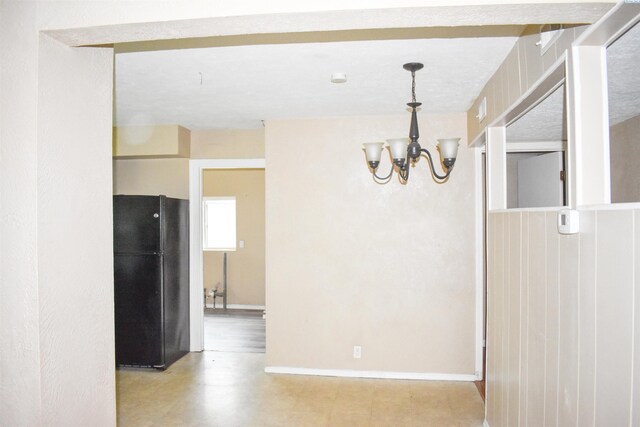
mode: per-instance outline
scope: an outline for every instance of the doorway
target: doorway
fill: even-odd
[[[201,159],[189,161],[189,190],[190,212],[190,311],[191,351],[201,351],[205,349],[204,342],[204,320],[205,314],[203,296],[205,286],[205,257],[203,249],[203,214],[202,201],[205,196],[205,175],[208,170],[221,171],[262,170],[264,174],[265,164],[265,159]],[[228,307],[233,307],[233,300],[229,299]],[[243,239],[239,234],[237,239]],[[248,308],[238,306],[234,308]],[[232,268],[232,263],[227,265]],[[233,285],[229,284],[229,290]]]
[[[245,169],[204,169],[203,174],[202,228],[203,234],[204,340],[203,345],[206,351],[265,352],[265,218],[264,169]]]

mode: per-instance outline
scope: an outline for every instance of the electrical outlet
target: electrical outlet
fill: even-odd
[[[362,355],[362,347],[360,346],[354,346],[353,349],[353,358],[356,359],[360,359]]]

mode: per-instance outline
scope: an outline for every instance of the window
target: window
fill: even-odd
[[[208,197],[203,199],[203,249],[213,251],[236,251],[236,197]]]

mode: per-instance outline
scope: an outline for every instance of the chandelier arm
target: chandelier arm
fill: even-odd
[[[423,148],[421,152],[425,154],[428,159],[430,168],[432,173],[434,177],[442,181],[443,182],[448,179],[449,176],[452,169],[453,168],[449,168],[444,171],[446,172],[444,176],[439,175],[436,171],[434,165],[431,154],[428,150]]]
[[[406,171],[405,176],[405,180],[404,178],[405,183],[408,182],[409,178],[410,171],[412,159],[410,157],[409,152],[407,152],[407,155],[405,163]]]
[[[388,184],[391,180],[391,175],[387,180],[383,180],[379,179],[374,175],[371,176],[373,176],[373,180],[376,184],[383,185]]]
[[[385,177],[379,177],[374,169],[373,175],[375,179],[376,177],[379,181],[383,181],[390,180],[393,173],[394,168],[394,164],[392,162],[391,167],[391,168],[388,175]],[[380,182],[376,181],[376,182],[381,183],[383,182]]]
[[[406,184],[407,183],[409,179],[410,167],[409,157],[407,157],[407,162],[406,160],[403,171],[402,167],[399,171],[399,175],[401,179],[401,182]]]

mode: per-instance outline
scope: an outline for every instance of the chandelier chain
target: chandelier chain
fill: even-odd
[[[416,102],[415,85],[415,71],[413,70],[411,71],[412,77],[412,102],[414,103]]]

